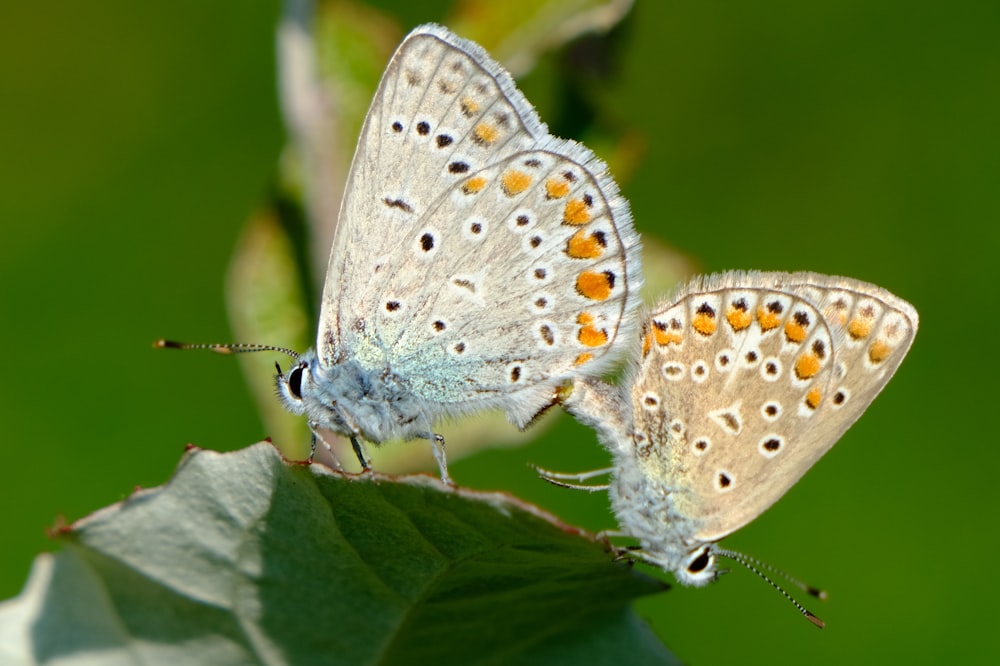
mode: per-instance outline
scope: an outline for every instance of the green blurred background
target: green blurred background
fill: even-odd
[[[830,602],[808,604],[829,626],[818,632],[760,580],[740,569],[705,590],[675,589],[640,603],[640,609],[678,656],[693,663],[995,662],[1000,568],[992,558],[999,501],[988,477],[1000,464],[996,437],[982,431],[982,409],[999,395],[975,341],[996,339],[1000,315],[982,305],[1000,246],[1000,4],[984,2],[657,2],[641,1],[608,38],[550,52],[519,83],[556,134],[582,139],[610,160],[642,233],[677,246],[705,269],[811,270],[852,276],[880,284],[916,304],[923,323],[910,356],[882,397],[824,460],[772,510],[726,542],[830,590]],[[3,439],[0,497],[6,524],[0,539],[0,599],[18,594],[35,554],[51,547],[44,530],[62,516],[72,520],[169,477],[186,442],[225,451],[266,437],[236,363],[213,355],[158,353],[149,344],[160,336],[209,341],[230,339],[223,296],[224,273],[243,223],[272,186],[284,135],[276,97],[274,28],[281,9],[276,2],[115,2],[4,3],[0,10],[0,280],[5,377],[0,404]],[[453,476],[465,486],[508,489],[592,530],[614,525],[604,499],[549,487],[534,478],[525,462],[571,471],[601,466],[604,458],[591,433],[565,418],[528,447],[488,451],[453,463]],[[386,12],[389,45],[419,22],[450,19],[453,3],[377,3]],[[955,319],[983,324],[955,351]],[[580,67],[580,55],[598,48],[605,68]]]

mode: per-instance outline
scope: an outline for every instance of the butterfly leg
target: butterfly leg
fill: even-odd
[[[644,551],[642,546],[637,544],[622,546],[611,544],[616,554],[616,560],[628,560],[641,562],[655,567],[664,568],[663,563],[654,558]],[[611,539],[631,538],[630,535],[618,530],[605,530],[597,534],[598,539],[602,539],[610,542]]]
[[[621,545],[614,543],[614,540],[635,538],[630,535],[618,529],[610,529],[598,532],[595,536],[596,540],[603,542],[609,546],[614,556],[615,561],[643,562],[660,568],[664,568],[662,563],[652,558],[644,551],[642,546],[637,544]]]
[[[549,483],[557,486],[577,490],[583,490],[589,492],[594,492],[605,491],[609,489],[609,484],[596,484],[570,483],[570,481],[575,481],[582,482],[593,478],[610,474],[614,471],[614,468],[607,468],[576,473],[565,473],[555,472],[534,466],[535,471],[537,472],[540,478]]]
[[[353,450],[362,469],[362,473],[371,471],[371,467],[365,456],[361,442],[355,436],[351,436],[350,439]]]
[[[610,529],[612,530],[604,530],[598,533],[597,536],[600,540],[601,539],[630,538],[630,535],[620,530]]]
[[[438,464],[442,482],[450,486],[455,486],[454,482],[450,477],[447,467],[447,462],[445,448],[445,440],[442,435],[434,433],[426,433],[418,436],[431,441],[435,459]]]
[[[337,470],[343,472],[344,470],[332,447],[326,441],[318,431],[318,424],[311,421],[308,425],[310,429],[311,435],[310,452],[307,460],[310,464],[316,459],[318,450],[317,443],[320,442],[323,444],[323,450],[319,452],[320,462]]]

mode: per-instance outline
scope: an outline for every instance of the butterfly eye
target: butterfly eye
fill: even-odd
[[[297,365],[289,374],[287,382],[289,391],[293,397],[301,400],[302,398],[301,391],[302,379],[305,366],[303,365]]]
[[[693,574],[701,572],[710,564],[711,560],[708,548],[705,548],[698,557],[693,560],[688,566],[687,571]]]

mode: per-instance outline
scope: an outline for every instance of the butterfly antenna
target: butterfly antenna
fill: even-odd
[[[738,552],[721,549],[716,549],[715,553],[720,556],[726,557],[739,563],[751,571],[774,588],[787,600],[808,620],[819,628],[824,628],[825,624],[821,619],[808,610],[764,572],[765,570],[781,576],[797,587],[811,595],[823,600],[827,599],[827,593],[823,590],[807,585],[783,572],[756,559]]]
[[[271,345],[238,343],[230,344],[194,344],[160,339],[153,343],[153,348],[190,350],[197,349],[203,349],[226,355],[241,353],[268,351],[280,352],[298,360],[299,354],[291,349]]]

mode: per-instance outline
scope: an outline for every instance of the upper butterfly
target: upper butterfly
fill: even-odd
[[[277,375],[277,390],[286,409],[307,416],[314,434],[323,428],[349,437],[364,467],[361,440],[377,444],[390,439],[431,438],[443,480],[449,480],[442,438],[431,429],[438,419],[490,408],[503,408],[511,422],[522,428],[553,401],[559,384],[606,369],[633,330],[640,286],[639,239],[632,226],[628,205],[601,161],[579,143],[553,137],[507,73],[480,47],[435,24],[415,28],[401,43],[385,71],[362,128],[344,194],[324,286],[316,348],[300,355],[291,370]]]
[[[609,495],[623,532],[641,542],[640,559],[673,572],[682,583],[701,587],[718,576],[713,544],[753,520],[779,499],[856,421],[893,375],[910,347],[919,323],[912,305],[878,287],[855,280],[808,273],[729,273],[694,279],[644,320],[636,362],[621,389],[588,378],[577,383],[564,404],[582,422],[595,427],[614,459]],[[549,480],[586,477],[548,474]]]

